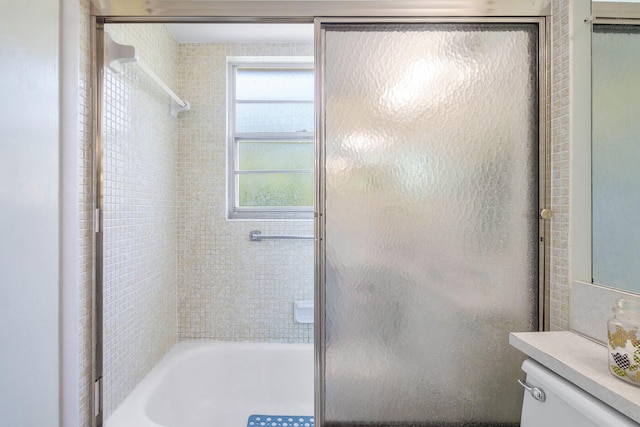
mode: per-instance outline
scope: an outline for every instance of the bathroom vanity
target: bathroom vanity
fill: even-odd
[[[593,396],[636,422],[640,424],[640,388],[624,382],[611,375],[608,370],[607,348],[576,333],[567,331],[535,332],[511,333],[508,339],[511,345],[550,370],[574,384]]]

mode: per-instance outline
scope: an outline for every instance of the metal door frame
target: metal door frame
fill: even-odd
[[[104,256],[103,252],[104,172],[104,85],[103,81],[104,59],[104,24],[133,23],[316,23],[316,54],[322,46],[318,33],[321,23],[392,22],[537,22],[539,26],[539,123],[540,153],[539,157],[540,207],[550,207],[550,47],[551,9],[550,0],[469,0],[457,2],[438,0],[358,0],[328,1],[232,0],[228,1],[208,0],[190,1],[166,0],[133,1],[129,0],[91,0],[91,93],[93,142],[92,147],[92,203],[94,231],[92,245],[92,325],[92,375],[93,391],[91,396],[92,426],[99,427],[103,426],[102,400],[103,350],[103,278]],[[324,265],[324,226],[322,200],[324,189],[319,186],[318,168],[316,174],[317,199],[315,217],[315,291],[316,305],[314,337],[315,341],[316,426],[325,426],[317,400],[324,392],[324,333],[324,273],[320,267]],[[549,330],[549,289],[550,221],[540,219],[539,282],[539,330]],[[316,113],[317,169],[322,149],[318,141],[324,130],[320,127],[321,111]],[[321,96],[320,77],[316,77],[316,95]]]
[[[544,17],[431,17],[429,18],[318,18],[314,19],[315,29],[316,109],[316,208],[315,223],[316,245],[315,249],[316,263],[315,295],[316,313],[314,331],[316,363],[315,398],[315,424],[320,427],[325,427],[325,409],[326,327],[326,249],[325,238],[326,234],[325,177],[325,100],[324,89],[325,48],[326,32],[323,27],[326,24],[420,24],[439,23],[455,24],[474,23],[478,24],[489,23],[532,23],[538,25],[538,97],[539,148],[538,159],[539,207],[535,215],[543,209],[550,209],[550,179],[548,166],[550,155],[549,145],[550,139],[548,121],[550,108],[549,103],[550,93],[549,76],[549,20]],[[538,215],[539,230],[538,299],[538,327],[540,331],[549,329],[549,288],[547,284],[549,279],[549,237],[550,221]]]

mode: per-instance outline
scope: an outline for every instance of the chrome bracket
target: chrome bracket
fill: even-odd
[[[531,394],[534,399],[543,402],[546,400],[546,396],[543,390],[537,387],[531,386],[524,381],[519,379],[518,383],[524,387],[526,391],[527,391]]]

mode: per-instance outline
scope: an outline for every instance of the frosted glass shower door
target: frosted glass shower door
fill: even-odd
[[[538,23],[497,23],[349,24],[324,22],[320,28],[321,106],[319,227],[321,276],[319,289],[325,300],[320,363],[323,392],[318,411],[326,426],[512,425],[518,423],[523,393],[516,382],[522,357],[508,345],[508,332],[537,330],[539,149],[538,76]]]

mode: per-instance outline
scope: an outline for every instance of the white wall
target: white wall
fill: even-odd
[[[58,104],[58,35],[59,29],[58,2],[47,0],[3,0],[0,4],[0,80],[2,99],[0,106],[0,420],[1,426],[56,426],[59,418],[58,317],[59,291],[58,268],[59,257],[58,242],[59,145]]]

